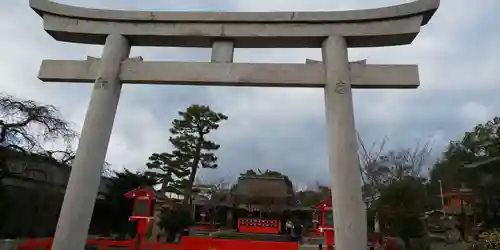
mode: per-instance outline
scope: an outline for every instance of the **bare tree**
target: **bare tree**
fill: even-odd
[[[364,184],[373,184],[378,185],[382,183],[386,172],[386,169],[380,166],[379,161],[380,158],[384,152],[384,149],[387,141],[387,137],[384,137],[380,143],[376,141],[373,142],[370,148],[367,148],[359,133],[357,133],[358,145],[358,152],[360,163],[361,173],[361,177]]]
[[[61,116],[57,108],[50,105],[42,105],[30,100],[23,100],[4,94],[0,94],[0,178],[6,175],[8,171],[6,164],[10,157],[17,155],[21,157],[35,156],[34,159],[38,160],[45,160],[65,164],[73,159],[73,153],[69,146],[73,140],[77,137],[77,134]],[[66,150],[57,151],[46,150],[44,147],[46,143],[57,141],[61,139],[66,146]],[[18,154],[11,153],[18,152]]]
[[[358,152],[360,163],[360,167],[361,177],[363,184],[362,188],[363,194],[363,199],[367,207],[370,207],[373,201],[375,201],[378,197],[387,177],[389,170],[388,168],[380,164],[380,159],[384,152],[387,140],[387,137],[384,137],[381,142],[374,141],[368,149],[358,132],[357,134],[358,144]]]
[[[201,185],[210,186],[211,188],[210,193],[212,194],[222,190],[227,190],[232,185],[226,180],[229,179],[224,177],[212,178],[206,178],[199,176],[200,177],[196,177],[195,182],[196,185]]]
[[[363,185],[363,191],[364,199],[368,206],[378,197],[382,188],[396,181],[400,181],[407,177],[411,177],[418,178],[422,177],[422,171],[423,167],[430,163],[431,150],[429,139],[423,143],[417,141],[415,147],[402,148],[386,151],[385,149],[388,137],[384,137],[381,142],[374,142],[368,149],[358,133],[358,144],[361,174]]]
[[[4,148],[9,148],[17,150],[35,152],[44,151],[44,143],[55,140],[62,139],[65,143],[69,144],[77,137],[77,133],[69,127],[68,122],[62,119],[60,114],[57,108],[51,105],[42,105],[30,100],[21,100],[4,94],[0,96],[0,146]]]
[[[431,149],[429,140],[423,143],[417,141],[416,145],[412,148],[402,148],[395,150],[390,151],[386,154],[380,157],[380,164],[389,170],[389,181],[400,181],[408,176],[417,178],[422,177],[422,169],[426,166],[431,163],[430,158],[432,149]]]
[[[75,151],[73,151],[70,147],[65,150],[47,150],[39,153],[39,155],[45,156],[46,157],[50,160],[52,160],[58,163],[70,166],[72,163],[75,157]]]

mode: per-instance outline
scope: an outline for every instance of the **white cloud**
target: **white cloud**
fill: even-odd
[[[473,123],[483,123],[492,118],[492,114],[489,112],[488,108],[481,104],[476,102],[467,102],[463,104],[462,104],[459,109],[460,115],[464,122],[468,124]]]

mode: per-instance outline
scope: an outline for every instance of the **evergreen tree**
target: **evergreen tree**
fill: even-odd
[[[206,137],[212,131],[218,129],[220,123],[228,118],[223,114],[212,111],[208,106],[200,105],[191,105],[184,111],[179,112],[179,118],[173,120],[170,131],[172,135],[169,139],[174,149],[171,153],[155,153],[149,159],[148,168],[157,171],[149,173],[161,178],[162,190],[166,191],[183,189],[184,199],[182,204],[187,205],[192,195],[192,188],[199,168],[217,168],[217,158],[214,153],[220,146]]]
[[[120,172],[115,172],[115,176],[111,177],[107,192],[105,195],[105,200],[96,204],[96,209],[99,213],[94,213],[93,220],[102,224],[101,220],[106,222],[109,233],[117,233],[121,236],[130,235],[135,235],[137,225],[133,222],[129,222],[128,218],[132,215],[133,209],[133,199],[127,199],[124,194],[136,188],[143,187],[152,187],[157,181],[153,178],[147,176],[142,172],[132,172],[126,169]]]

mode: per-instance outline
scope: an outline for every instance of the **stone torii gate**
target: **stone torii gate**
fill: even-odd
[[[363,62],[348,63],[347,47],[364,47],[387,46],[410,44],[438,8],[439,0],[422,0],[384,8],[362,10],[323,12],[267,12],[263,13],[122,11],[81,8],[42,0],[30,0],[30,5],[43,19],[44,29],[57,41],[92,44],[105,44],[101,58],[88,58],[82,61],[64,60],[43,60],[38,78],[47,82],[83,82],[94,83],[92,94],[58,223],[52,250],[83,249],[87,235],[101,174],[120,94],[122,83],[139,84],[157,84],[280,87],[316,87],[325,89],[326,111],[332,191],[335,224],[336,248],[342,250],[357,250],[366,249],[366,218],[361,193],[359,167],[351,88],[416,88],[419,84],[417,65],[368,65]],[[234,47],[243,48],[322,48],[323,63],[302,64],[272,64],[232,63]],[[211,47],[212,51],[211,62],[166,62],[144,61],[140,58],[128,58],[131,46]]]

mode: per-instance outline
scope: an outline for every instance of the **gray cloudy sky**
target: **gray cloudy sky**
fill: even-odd
[[[368,59],[368,63],[394,63],[419,64],[421,85],[417,90],[355,90],[354,101],[357,126],[366,144],[387,136],[390,148],[413,146],[416,140],[432,139],[435,154],[441,152],[449,140],[458,138],[477,123],[485,121],[500,113],[500,31],[500,0],[442,0],[440,9],[412,45],[387,48],[349,49],[350,60]],[[230,117],[212,137],[222,145],[219,154],[220,169],[213,171],[204,171],[203,175],[233,176],[247,168],[273,169],[285,172],[297,183],[304,184],[328,181],[328,172],[323,93],[321,89],[299,89],[163,86],[124,86],[106,161],[118,168],[140,169],[151,152],[168,151],[168,128],[177,111],[195,103],[209,105]],[[58,106],[66,118],[73,122],[76,130],[80,131],[92,85],[78,84],[46,84],[39,81],[36,77],[42,59],[83,59],[87,55],[100,56],[101,47],[57,42],[44,32],[41,18],[30,9],[27,0],[0,0],[0,91],[20,97]],[[407,2],[402,0],[184,0],[58,0],[63,3],[88,7],[148,10],[275,11],[286,10],[336,10],[378,7]],[[306,58],[320,59],[320,49],[235,49],[235,62],[304,62]],[[145,59],[208,61],[211,53],[208,49],[142,48],[132,48],[131,56],[141,56]]]

